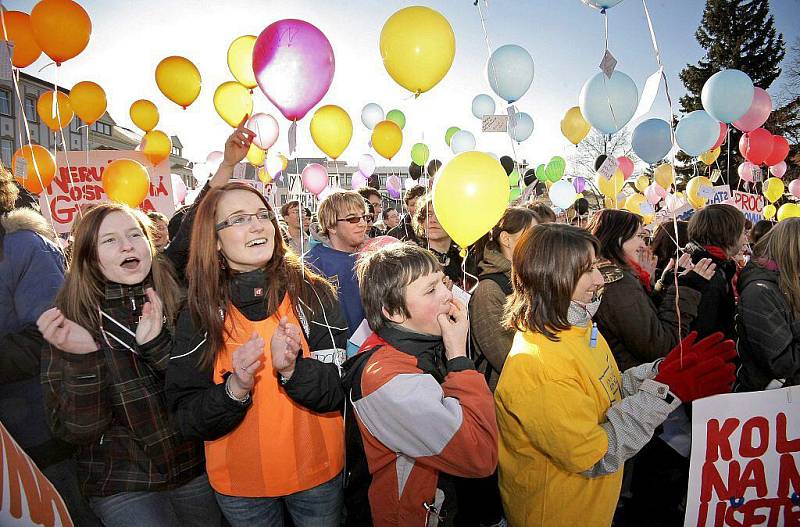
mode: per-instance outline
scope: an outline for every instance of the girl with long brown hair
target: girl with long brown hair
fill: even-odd
[[[753,257],[742,272],[739,279],[740,297],[738,307],[738,348],[742,364],[738,374],[737,391],[756,391],[800,384],[800,219],[792,218],[781,221],[759,240],[754,249]]]
[[[220,514],[204,471],[202,442],[181,437],[169,421],[164,390],[165,373],[172,345],[172,329],[177,311],[179,290],[168,263],[160,259],[149,234],[150,223],[144,215],[119,204],[103,203],[86,212],[76,230],[71,266],[55,302],[56,307],[44,313],[38,320],[39,330],[50,345],[42,351],[42,381],[45,391],[45,404],[53,433],[78,446],[77,461],[82,490],[99,519],[107,526],[152,525],[219,524]]]
[[[174,350],[167,373],[167,390],[173,419],[183,436],[204,440],[209,479],[226,518],[232,526],[283,525],[284,506],[297,525],[338,526],[341,519],[342,490],[339,476],[343,466],[343,425],[340,411],[343,401],[337,368],[345,354],[347,326],[332,287],[326,280],[302,265],[295,253],[286,249],[273,209],[260,193],[245,183],[230,183],[206,192],[195,213],[188,266],[188,306],[179,316]]]

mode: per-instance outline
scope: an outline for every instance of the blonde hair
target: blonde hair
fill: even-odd
[[[796,318],[800,318],[800,218],[792,218],[781,221],[759,240],[754,249],[754,256],[774,261],[779,266],[779,288],[786,297]]]
[[[335,228],[338,219],[356,210],[360,210],[362,214],[366,213],[366,204],[361,195],[354,191],[336,191],[327,196],[320,204],[317,214],[320,227],[320,233],[328,237],[330,229]]]

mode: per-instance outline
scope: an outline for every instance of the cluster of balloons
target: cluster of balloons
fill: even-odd
[[[37,112],[43,123],[55,132],[61,130],[69,125],[74,117],[76,115],[90,126],[106,112],[107,102],[105,91],[96,83],[89,81],[82,81],[75,84],[68,95],[61,91],[49,91],[42,93],[37,101]]]

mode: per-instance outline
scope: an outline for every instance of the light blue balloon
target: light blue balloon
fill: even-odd
[[[604,134],[611,134],[617,132],[627,124],[633,116],[637,108],[639,96],[637,87],[633,80],[626,74],[618,70],[614,71],[610,79],[602,72],[597,73],[586,82],[581,90],[579,102],[581,112],[584,117],[595,129]]]
[[[515,114],[513,125],[510,118],[508,133],[512,139],[519,143],[520,143],[530,137],[534,129],[534,122],[530,115],[524,112],[519,112]]]
[[[637,156],[646,162],[652,164],[659,162],[668,154],[672,146],[669,123],[661,119],[652,118],[644,121],[637,125],[632,134],[632,147]]]
[[[582,0],[585,4],[591,7],[598,9],[607,9],[615,6],[623,0]]]
[[[503,100],[512,103],[520,99],[529,89],[534,77],[534,62],[528,51],[517,45],[509,44],[497,48],[492,54],[487,63],[487,76],[492,90]]]
[[[717,72],[708,79],[702,88],[701,99],[703,107],[711,117],[721,122],[730,124],[744,116],[752,104],[754,92],[754,86],[750,77],[742,71],[734,69],[728,69]]]
[[[488,94],[480,94],[475,96],[472,102],[472,112],[475,117],[482,120],[484,116],[494,114],[496,107],[495,102]]]
[[[709,150],[716,142],[718,138],[720,128],[719,123],[704,110],[696,110],[683,117],[677,124],[675,132],[677,144],[683,151],[691,156],[697,156]]]

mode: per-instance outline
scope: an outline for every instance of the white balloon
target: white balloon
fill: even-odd
[[[266,159],[265,166],[267,173],[274,178],[282,171],[283,167],[283,162],[281,158],[277,155],[268,155]]]
[[[384,120],[384,110],[377,103],[369,103],[362,108],[361,119],[364,126],[371,130],[380,122]]]
[[[534,123],[530,115],[524,112],[518,112],[515,116],[513,126],[510,119],[508,133],[516,142],[520,143],[530,137],[534,129]]]
[[[480,94],[475,96],[472,102],[472,112],[475,117],[482,120],[484,116],[494,114],[496,107],[495,102],[488,94]]]
[[[359,170],[362,174],[368,178],[373,175],[376,165],[376,163],[372,155],[368,154],[363,154],[359,159],[357,166]]]
[[[548,195],[553,205],[562,209],[566,209],[574,203],[577,197],[577,193],[571,183],[563,179],[556,182],[550,187]]]
[[[452,136],[450,145],[454,154],[458,154],[463,152],[475,150],[476,142],[474,135],[470,132],[465,130],[461,130]]]

